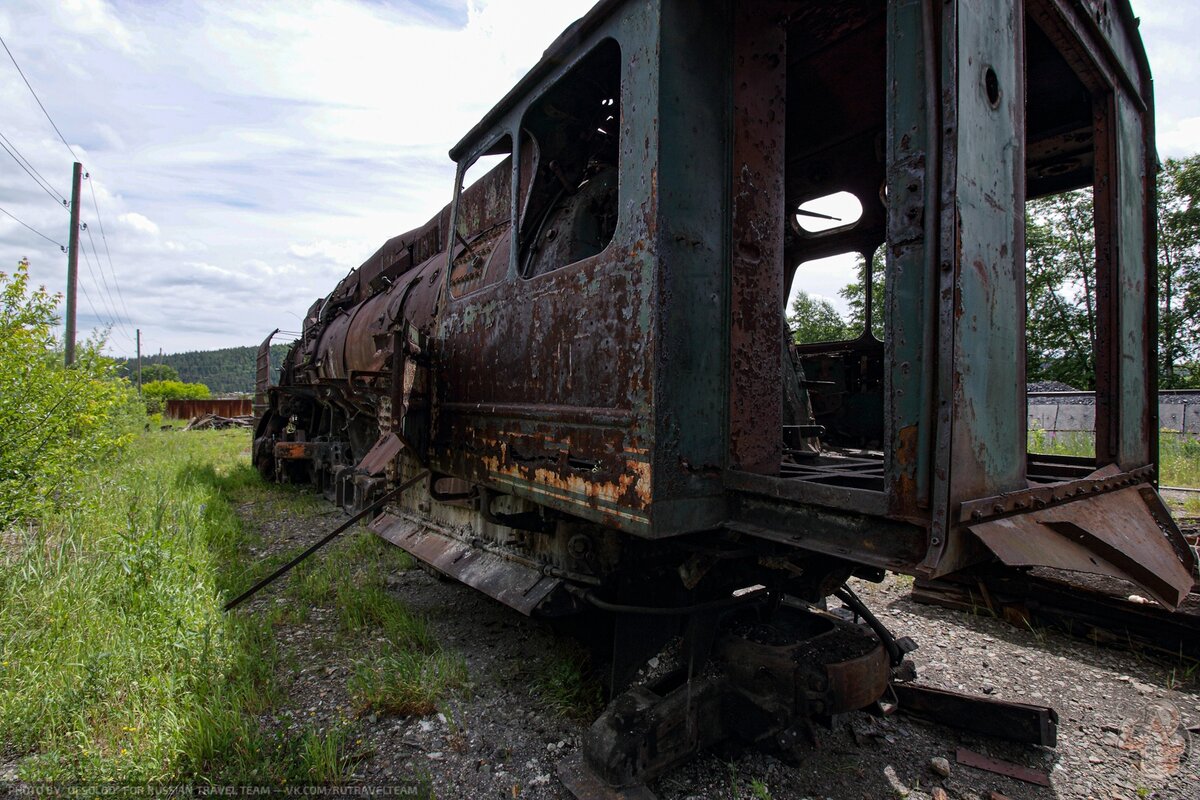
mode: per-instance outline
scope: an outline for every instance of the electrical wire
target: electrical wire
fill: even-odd
[[[80,160],[63,135],[51,117],[27,78],[4,40],[0,36],[0,44],[4,49],[39,106],[64,145],[76,161]]]
[[[102,221],[92,180],[89,171],[88,176],[88,185],[96,215],[96,219],[99,226],[105,251],[109,266],[110,273],[112,276],[122,308],[127,319],[131,317],[124,300],[120,284],[116,277],[115,268],[112,262],[111,255],[107,242],[104,227]]]
[[[95,314],[98,319],[107,326],[112,326],[115,322],[115,318],[110,309],[105,303],[103,294],[98,292],[98,299],[106,315]],[[94,285],[99,289],[100,287],[86,249],[80,247],[79,252],[83,255],[86,267]],[[80,281],[78,285],[86,296],[86,290]],[[91,310],[96,311],[94,304]]]
[[[66,200],[56,195],[51,186],[40,177],[40,173],[36,174],[36,170],[32,170],[32,165],[27,165],[23,162],[24,156],[17,151],[15,147],[10,148],[11,143],[0,133],[0,148],[6,151],[13,159],[55,203],[61,207]]]
[[[112,297],[110,291],[108,295],[110,303],[106,303],[104,295],[97,293],[102,306],[109,312],[108,329],[113,333],[120,334],[128,342],[133,345],[133,340],[124,324],[115,310],[115,303],[111,303]],[[102,285],[96,281],[96,275],[92,268],[91,261],[85,248],[80,248],[93,281],[98,291]],[[96,258],[97,268],[101,268],[101,277],[103,281],[103,272],[94,243],[89,235],[93,254]],[[106,282],[103,288],[108,291]],[[97,316],[103,321],[103,317]]]
[[[65,253],[67,248],[62,244],[27,224],[0,206],[0,212],[9,217],[30,231],[49,242],[56,245]]]
[[[8,55],[11,61],[48,121],[68,151],[77,163],[80,159],[71,146],[51,116],[17,61],[11,50],[8,47],[6,42],[0,36],[0,44]],[[116,277],[115,269],[112,264],[111,254],[109,250],[94,191],[90,182],[90,173],[89,175],[89,189],[92,193],[93,205],[96,212],[97,222],[100,226],[102,238],[114,284],[117,286],[117,293],[121,301],[121,306],[125,313],[126,317],[130,316],[121,291],[119,283]],[[29,163],[29,169],[26,170],[53,199],[54,193],[51,185],[43,178],[39,181],[40,174]],[[118,323],[117,316],[115,310],[116,303],[113,300],[112,304],[114,312],[110,323],[110,327],[114,324],[119,324],[117,331],[121,333],[132,343],[132,339],[124,328],[123,323]],[[62,245],[47,237],[6,212],[3,212],[18,222],[49,241],[59,245],[60,249],[65,249]],[[89,241],[91,244],[93,252],[96,256],[97,266],[101,272],[101,276],[103,279],[103,265],[100,260],[98,252],[95,247],[89,230]],[[20,162],[24,157],[23,155],[19,157],[14,152],[10,151],[5,146],[5,150],[25,169],[25,165]],[[105,291],[108,293],[110,301],[112,301],[112,293],[105,279],[103,283]],[[54,200],[58,203],[60,199],[65,203],[65,199],[60,196]],[[87,262],[87,254],[84,250],[85,260]],[[92,270],[88,261],[89,271]],[[70,210],[69,203],[66,209]],[[93,281],[95,281],[95,276],[93,273]],[[103,306],[103,297],[101,297],[102,304]],[[17,150],[14,146],[13,151]],[[94,305],[92,310],[95,311]],[[90,304],[90,298],[88,298]]]
[[[53,185],[34,167],[31,161],[21,153],[14,143],[6,137],[0,131],[0,139],[7,143],[9,147],[19,155],[21,159],[44,185],[52,191],[62,204],[68,204],[64,194],[55,189]]]
[[[83,228],[88,237],[88,241],[96,260],[96,266],[100,273],[101,283],[109,301],[109,306],[113,311],[115,323],[117,315],[117,306],[110,287],[104,273],[103,265],[101,261],[91,233],[91,227],[85,224]]]

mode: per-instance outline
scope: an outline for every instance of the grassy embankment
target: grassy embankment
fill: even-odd
[[[1159,458],[1160,470],[1161,485],[1189,488],[1200,488],[1200,441],[1175,435],[1163,434],[1160,438]],[[1056,455],[1091,457],[1095,454],[1094,436],[1090,433],[1062,433],[1052,437],[1044,431],[1034,429],[1029,432],[1029,452]]]
[[[202,782],[272,784],[337,782],[346,779],[356,758],[349,729],[354,723],[279,732],[260,722],[282,700],[275,627],[292,623],[313,603],[338,610],[344,644],[375,643],[352,651],[366,653],[348,687],[360,706],[403,714],[428,712],[443,692],[466,681],[462,661],[443,653],[423,623],[385,593],[382,582],[385,571],[407,567],[398,551],[362,534],[349,534],[287,584],[294,602],[260,604],[264,609],[223,614],[222,603],[291,553],[280,553],[269,563],[260,563],[250,549],[263,546],[257,533],[243,525],[233,509],[271,500],[303,515],[321,506],[313,496],[263,484],[249,465],[244,431],[158,432],[143,435],[115,462],[84,477],[66,506],[26,526],[5,531],[0,570],[0,752],[19,756],[18,776],[29,781]]]

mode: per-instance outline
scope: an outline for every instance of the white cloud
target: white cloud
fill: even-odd
[[[159,233],[159,227],[152,221],[140,213],[134,212],[127,212],[119,216],[118,219],[125,227],[137,233],[157,237]]]
[[[1158,147],[1160,156],[1164,158],[1171,157],[1186,157],[1200,152],[1200,116],[1193,116],[1183,119],[1170,121],[1168,125],[1158,131]]]

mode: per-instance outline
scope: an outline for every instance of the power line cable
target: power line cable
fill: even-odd
[[[124,324],[116,312],[115,305],[112,301],[112,296],[108,289],[107,282],[102,286],[108,294],[109,302],[105,301],[104,294],[99,293],[100,284],[96,282],[96,276],[85,248],[80,248],[80,252],[84,255],[88,270],[96,287],[101,305],[109,314],[107,325],[110,332],[123,336],[132,345],[133,340]],[[89,239],[96,261],[96,265],[101,271],[101,278],[103,282],[103,270],[94,243],[89,234]]]
[[[67,248],[62,244],[27,224],[0,206],[0,213],[3,213],[30,231],[60,248],[65,253]]]
[[[103,316],[98,313],[88,293],[84,284],[81,281],[78,285],[89,307],[92,311],[94,317],[102,323],[104,320]]]
[[[3,142],[0,142],[0,148],[6,151],[17,163],[52,200],[58,205],[65,201],[55,195],[50,187],[43,183],[22,161],[20,157]]]
[[[61,140],[76,161],[80,160],[63,135],[54,122],[13,55],[7,46],[2,37],[0,37],[0,43],[3,47],[37,103]]]
[[[95,315],[105,324],[110,326],[115,323],[115,318],[110,309],[105,303],[104,295],[98,292],[98,299],[105,312],[105,316]],[[79,252],[83,255],[88,272],[92,279],[93,283],[99,291],[100,285],[96,278],[96,275],[86,248],[80,247]],[[86,289],[80,281],[79,285],[86,297]],[[95,311],[94,305],[92,310]]]
[[[23,166],[28,168],[27,171],[31,170],[37,180],[46,188],[51,191],[62,204],[66,205],[68,202],[63,194],[56,189],[51,182],[46,179],[33,165],[31,161],[20,152],[16,145],[0,131],[0,140],[7,144],[8,148],[15,152],[20,159],[19,163],[23,162]]]
[[[113,297],[112,291],[104,274],[103,264],[102,264],[92,236],[90,226],[83,224],[82,226],[88,237],[88,241],[96,260],[96,266],[100,273],[100,277],[103,288],[108,298],[109,306],[112,310],[114,315],[113,319],[115,324],[117,318],[116,309],[116,303]]]
[[[106,237],[104,227],[102,221],[92,180],[88,172],[88,185],[92,198],[93,204],[96,214],[97,222],[99,226],[105,251],[109,266],[110,273],[112,276],[122,308],[127,318],[131,317],[125,303],[119,281],[117,279]]]
[[[11,51],[8,47],[6,42],[0,36],[0,44],[8,55],[14,66],[32,95],[48,121],[68,151],[74,159],[77,162],[81,160],[68,142],[42,102],[18,63]],[[89,182],[89,187],[93,194],[93,202],[96,207],[97,219],[98,222],[101,226],[102,239],[104,240],[106,251],[108,255],[109,262],[115,284],[117,282],[115,272],[116,271],[111,269],[111,256],[109,253],[106,240],[103,229],[102,222],[100,222],[98,204],[95,203],[94,189],[91,189],[91,186]],[[91,241],[93,252],[96,256],[97,264],[101,271],[101,275],[103,276],[103,266],[100,261],[98,253],[95,248],[94,241]],[[117,329],[131,342],[133,341],[129,336],[128,332],[122,329]],[[122,302],[122,307],[124,308],[123,294],[122,294],[118,283],[118,295],[121,296]],[[105,282],[104,286],[111,300],[111,290],[108,289],[107,282]],[[32,230],[50,241],[54,242],[39,232],[31,228],[29,229]],[[19,164],[22,162],[11,152],[10,153]],[[114,324],[116,321],[116,316],[114,312],[113,319]],[[126,307],[125,312],[128,317],[128,312]],[[91,240],[91,236],[89,231],[89,240]],[[86,251],[85,252],[85,260],[87,260]],[[95,280],[95,276],[93,273],[93,280]],[[89,261],[89,271],[91,269]],[[32,173],[30,177],[34,177]],[[38,185],[42,185],[40,181]],[[51,195],[53,197],[52,193],[48,191]],[[60,243],[60,248],[63,248]],[[103,302],[103,297],[100,298]],[[94,306],[92,311],[95,311]],[[113,303],[114,307],[115,309],[115,303]],[[43,188],[47,188],[44,185]],[[10,213],[9,216],[13,216]],[[14,216],[13,219],[17,219]],[[26,225],[25,227],[30,227]]]

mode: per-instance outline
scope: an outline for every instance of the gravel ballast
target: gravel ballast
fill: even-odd
[[[1200,725],[1200,677],[1185,664],[1165,664],[1047,632],[1019,630],[998,620],[915,604],[908,597],[909,580],[891,576],[882,584],[854,583],[859,595],[896,634],[911,636],[921,646],[912,655],[922,684],[994,698],[1052,705],[1061,716],[1056,749],[1002,743],[901,716],[878,719],[864,714],[846,715],[830,730],[818,727],[794,764],[751,750],[728,747],[703,755],[650,785],[662,800],[700,798],[869,799],[901,797],[991,800],[995,797],[1068,800],[1095,798],[1200,800],[1200,779],[1187,728]],[[426,616],[440,644],[465,658],[471,683],[445,700],[434,714],[408,718],[354,712],[345,686],[356,659],[355,649],[338,643],[334,614],[312,612],[304,623],[278,625],[275,632],[283,651],[280,679],[287,688],[285,704],[260,720],[265,727],[350,722],[355,744],[353,783],[379,786],[426,780],[440,798],[568,798],[557,778],[554,764],[579,748],[588,721],[556,715],[532,686],[568,643],[545,623],[531,620],[462,585],[413,569],[387,576],[388,592],[412,611]],[[301,519],[259,510],[245,521],[261,529],[267,549],[298,549],[341,521],[336,515]],[[959,747],[1047,773],[1051,786],[1041,787],[956,763]],[[293,601],[274,588],[252,602],[251,609]]]

